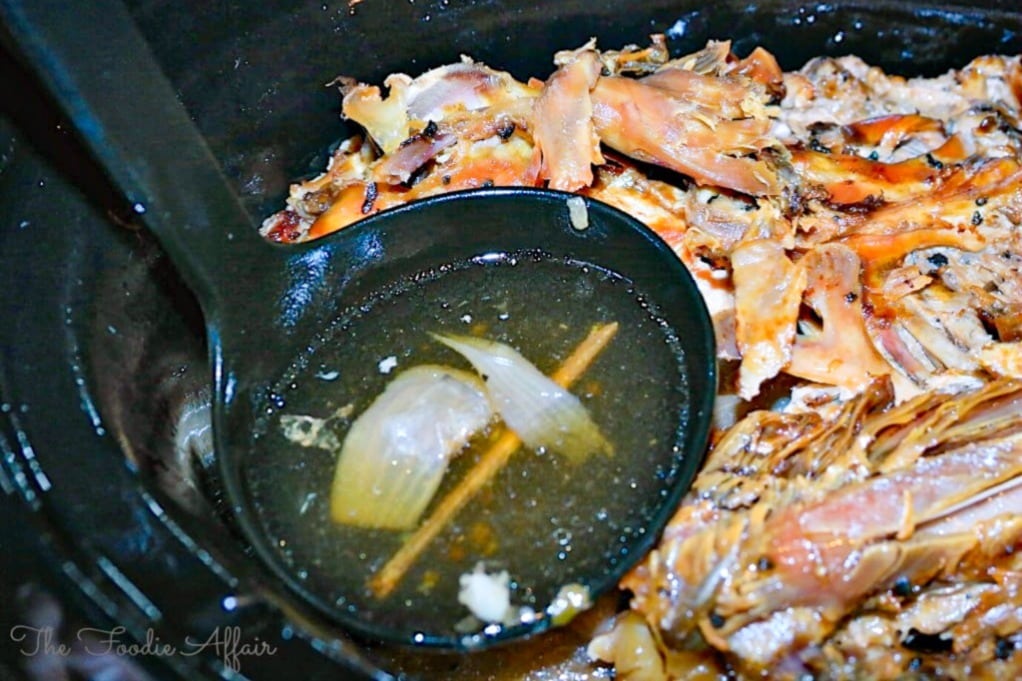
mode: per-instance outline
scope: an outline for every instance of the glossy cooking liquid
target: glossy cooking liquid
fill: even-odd
[[[687,409],[686,388],[677,340],[624,279],[598,268],[529,254],[468,263],[425,274],[366,304],[338,324],[306,362],[282,383],[255,448],[246,462],[245,476],[262,524],[283,561],[305,589],[323,604],[353,613],[375,624],[448,637],[470,612],[458,602],[459,577],[482,561],[491,573],[506,569],[511,577],[511,604],[542,610],[564,583],[595,581],[629,557],[672,478]],[[329,501],[338,452],[301,446],[283,437],[280,418],[287,413],[326,417],[342,409],[351,416],[331,422],[340,443],[349,427],[401,370],[429,362],[472,370],[466,359],[431,338],[429,332],[477,335],[511,345],[549,375],[587,335],[593,324],[619,322],[616,336],[572,388],[614,448],[614,456],[594,455],[578,467],[554,454],[520,448],[505,467],[436,538],[389,597],[379,600],[365,586],[370,577],[399,549],[405,533],[336,525],[329,516]],[[488,441],[485,433],[453,460],[424,518],[485,451]]]

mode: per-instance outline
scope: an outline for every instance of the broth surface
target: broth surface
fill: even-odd
[[[564,584],[597,580],[630,556],[673,478],[687,411],[687,392],[678,340],[625,279],[597,267],[533,254],[495,256],[425,272],[364,304],[342,319],[275,392],[244,473],[261,522],[281,560],[306,590],[327,607],[341,608],[377,624],[433,636],[454,636],[470,611],[458,602],[459,576],[482,562],[490,574],[506,569],[511,577],[511,604],[542,611]],[[557,368],[595,324],[619,322],[617,335],[572,388],[614,448],[613,456],[595,455],[576,466],[554,453],[533,451],[523,445],[499,474],[444,528],[390,596],[379,600],[366,588],[367,581],[399,549],[406,533],[344,526],[330,520],[329,501],[338,451],[301,446],[283,436],[282,415],[337,416],[330,422],[339,443],[352,423],[401,371],[426,362],[471,370],[467,360],[430,337],[430,332],[476,335],[511,345],[547,375]],[[473,466],[494,436],[493,429],[476,437],[452,462],[424,518]]]

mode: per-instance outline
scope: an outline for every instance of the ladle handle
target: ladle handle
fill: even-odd
[[[270,255],[274,247],[262,241],[203,138],[189,116],[121,0],[92,0],[70,3],[65,0],[0,0],[0,15],[15,46],[77,128],[80,137],[145,224],[157,237],[205,308],[220,301],[219,293],[245,276],[245,271]]]

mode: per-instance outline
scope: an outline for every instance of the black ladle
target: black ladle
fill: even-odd
[[[636,220],[600,202],[586,201],[590,225],[584,232],[573,228],[562,194],[531,189],[499,189],[442,196],[381,213],[314,243],[285,247],[263,241],[122,4],[116,0],[93,0],[70,7],[62,0],[0,0],[0,15],[15,46],[67,114],[79,136],[144,224],[155,234],[200,302],[206,321],[213,378],[214,439],[222,482],[236,521],[259,556],[282,582],[332,619],[373,638],[442,648],[471,649],[533,633],[552,626],[549,616],[481,634],[462,636],[422,619],[399,626],[375,622],[372,613],[342,611],[309,592],[274,551],[255,517],[242,468],[255,424],[273,397],[268,391],[297,358],[307,354],[314,340],[344,309],[397,278],[456,259],[539,248],[622,273],[651,298],[681,340],[685,393],[678,404],[679,446],[665,455],[660,491],[642,530],[622,539],[622,549],[604,571],[583,580],[594,596],[608,589],[650,547],[695,473],[705,446],[715,390],[713,329],[694,282],[667,246]]]

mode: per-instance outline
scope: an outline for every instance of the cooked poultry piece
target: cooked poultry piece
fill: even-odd
[[[618,615],[589,646],[590,658],[614,665],[618,679],[708,678],[711,674],[891,678],[912,674],[1013,678],[1022,673],[1022,563],[1022,377],[1022,63],[1018,57],[985,56],[935,79],[892,77],[854,57],[815,59],[797,72],[784,73],[765,49],[739,59],[724,41],[672,60],[664,36],[653,36],[650,46],[599,51],[594,43],[555,54],[553,75],[524,82],[469,59],[412,78],[401,74],[386,79],[388,91],[342,78],[343,114],[366,131],[340,145],[324,175],[292,187],[287,207],[262,225],[268,239],[292,243],[322,236],[390,206],[443,192],[492,185],[544,186],[588,195],[628,211],[661,235],[691,272],[713,317],[722,372],[713,442],[703,471],[655,550],[622,584],[632,593],[631,609]]]
[[[741,360],[737,386],[724,386],[749,400],[781,373],[842,387],[851,395],[877,376],[892,374],[899,399],[973,375],[1019,375],[1018,301],[1000,287],[1018,287],[1019,219],[1022,206],[1018,116],[1022,73],[1018,58],[983,57],[955,73],[927,80],[890,77],[852,57],[815,60],[798,73],[783,74],[765,50],[737,60],[726,42],[711,43],[701,52],[671,60],[661,36],[649,48],[599,52],[594,43],[556,54],[557,70],[545,81],[522,82],[469,59],[412,78],[399,74],[387,79],[388,94],[344,78],[344,115],[364,127],[368,136],[343,143],[323,176],[293,187],[288,208],[265,222],[263,232],[271,239],[287,242],[319,237],[392,205],[442,192],[491,185],[546,186],[585,193],[630,211],[661,234],[693,272],[715,319],[721,357]],[[753,257],[756,241],[777,244],[774,258]],[[807,284],[825,246],[824,280]],[[752,273],[773,263],[775,280]],[[831,265],[845,278],[827,277]]]
[[[886,625],[902,664],[895,676],[911,671],[912,651],[973,656],[977,664],[991,662],[996,645],[1013,647],[1022,634],[1018,589],[1022,575],[1018,551],[1022,542],[1022,384],[1005,378],[959,394],[930,392],[893,407],[893,392],[882,378],[827,418],[811,411],[753,412],[723,435],[655,551],[622,582],[633,594],[631,605],[669,649],[712,648],[746,675],[782,668],[796,675],[828,667],[832,661],[820,649],[827,646],[849,658],[848,637],[868,635],[855,620],[871,616],[894,621]],[[938,650],[914,649],[911,631],[930,637]],[[601,658],[612,662],[619,652],[605,640],[595,646]],[[964,605],[946,594],[975,593]],[[944,660],[930,657],[924,663],[939,668]],[[984,628],[982,617],[997,625]]]

